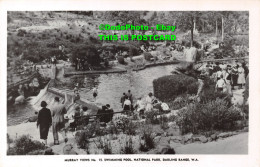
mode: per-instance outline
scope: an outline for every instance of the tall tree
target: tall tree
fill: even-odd
[[[190,31],[191,35],[190,41],[191,45],[192,48],[193,45],[193,36],[194,24],[194,20],[198,17],[200,17],[201,13],[202,12],[197,11],[193,11],[189,12],[185,11],[183,12],[179,12],[177,21],[176,22],[178,29],[180,29],[184,31]]]

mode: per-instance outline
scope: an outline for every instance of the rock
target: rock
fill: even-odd
[[[183,139],[185,143],[190,140],[192,140],[192,138],[193,134],[191,133],[185,135],[184,134]]]
[[[158,135],[157,134],[153,132],[151,135],[152,138],[154,138]]]
[[[232,132],[232,135],[237,135],[239,133],[235,132]]]
[[[221,138],[225,138],[231,135],[229,134],[231,133],[225,132],[221,133],[216,137]]]
[[[213,138],[209,137],[207,138],[208,142],[211,142],[213,140],[211,139]]]
[[[54,155],[52,148],[48,148],[44,151],[44,155]]]
[[[160,136],[165,132],[159,127],[161,126],[157,126],[153,128],[153,132],[156,133],[156,136]]]
[[[67,144],[63,147],[63,151],[64,155],[77,155],[77,154],[73,148],[72,144]]]
[[[213,134],[209,137],[214,141],[217,139],[217,135],[215,134]]]
[[[176,136],[180,135],[180,132],[178,128],[169,127],[171,128],[167,129],[168,135],[171,136]]]
[[[203,135],[192,135],[193,142],[194,141],[200,141],[200,139],[199,138]]]
[[[172,140],[174,142],[178,143],[182,141],[182,137],[180,136],[173,136],[169,139]]]
[[[157,154],[175,154],[175,150],[168,145],[161,145],[163,146],[159,146],[157,149]]]
[[[160,140],[159,145],[168,145],[170,142],[170,137],[161,137]]]
[[[201,136],[200,138],[199,136],[199,140],[203,143],[205,143],[209,140],[204,136]]]
[[[164,133],[160,135],[162,136],[160,137],[166,137],[166,134]]]
[[[244,127],[241,131],[242,132],[248,132],[249,128],[248,130],[248,127]]]
[[[154,142],[157,143],[160,141],[161,137],[162,136],[157,136],[154,138]]]
[[[239,120],[235,122],[236,124],[237,129],[238,128],[242,128],[244,126],[244,122],[240,120]]]
[[[24,96],[21,95],[19,96],[15,99],[15,104],[20,104],[24,103],[25,99]]]

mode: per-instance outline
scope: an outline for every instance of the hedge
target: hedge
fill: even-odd
[[[155,97],[159,98],[161,100],[165,101],[174,100],[177,96],[185,93],[192,94],[196,94],[197,92],[198,86],[197,81],[196,79],[182,74],[177,74],[179,75],[170,75],[164,76],[154,80],[153,82],[154,92]]]

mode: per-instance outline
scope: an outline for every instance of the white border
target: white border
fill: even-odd
[[[260,42],[259,44],[260,36],[260,1],[188,1],[164,1],[146,0],[140,1],[134,0],[126,2],[118,0],[106,1],[95,0],[94,2],[77,0],[65,1],[58,0],[56,1],[36,1],[12,0],[8,1],[0,1],[0,53],[1,57],[0,70],[1,68],[0,76],[1,80],[0,89],[1,93],[0,102],[0,131],[0,166],[14,166],[24,166],[28,167],[33,166],[92,166],[99,166],[103,165],[110,166],[147,166],[151,167],[156,166],[176,166],[180,167],[187,166],[215,166],[256,167],[260,167],[260,104],[260,82],[260,71],[259,67],[260,63]],[[250,106],[249,141],[249,150],[248,155],[138,155],[120,155],[121,158],[122,157],[129,158],[127,157],[143,158],[147,157],[154,158],[160,157],[161,158],[188,158],[199,158],[198,162],[118,162],[64,162],[64,158],[93,158],[97,159],[101,157],[118,158],[119,155],[91,155],[65,156],[6,156],[6,132],[7,128],[6,103],[7,71],[6,66],[7,40],[7,11],[36,11],[38,10],[44,11],[59,10],[139,10],[173,11],[198,10],[224,10],[249,11],[250,28],[249,39],[249,46],[250,57],[249,61],[250,69]]]

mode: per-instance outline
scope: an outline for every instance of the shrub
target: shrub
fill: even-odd
[[[100,65],[101,59],[99,55],[98,54],[96,47],[92,45],[81,45],[77,47],[73,50],[73,55],[72,53],[71,58],[70,60],[74,63],[76,62],[77,58],[83,59],[87,61],[90,65],[95,66],[96,66]]]
[[[164,115],[161,115],[159,120],[160,126],[163,130],[165,130],[169,128],[168,121],[168,117]]]
[[[207,79],[203,82],[205,83],[204,90],[204,94],[201,99],[202,99],[202,102],[205,103],[209,101],[216,100],[218,98],[225,100],[228,104],[228,106],[229,108],[232,104],[231,99],[232,98],[225,93],[217,92],[215,92],[215,82],[211,79]]]
[[[147,112],[145,113],[146,121],[149,125],[149,123],[154,124],[159,124],[159,119],[158,121],[157,116],[159,113],[157,111],[153,110],[149,112]]]
[[[89,131],[82,130],[84,131],[80,131],[75,134],[75,139],[78,146],[83,149],[87,149],[88,148],[90,133]]]
[[[140,142],[140,151],[144,151],[145,152],[150,150],[151,149],[155,148],[155,144],[153,135],[152,134],[152,127],[147,125],[142,129],[141,136],[142,140],[143,138],[143,142]]]
[[[98,139],[99,144],[98,142],[98,145],[94,140],[94,142],[96,145],[98,149],[102,149],[103,153],[106,154],[112,154],[112,148],[110,140],[109,142],[107,138],[103,138],[103,140],[100,136]]]
[[[22,37],[27,33],[26,30],[20,29],[19,28],[17,35],[18,36]]]
[[[137,125],[132,122],[129,118],[125,117],[120,117],[115,119],[115,124],[117,129],[122,129],[123,133],[130,135],[135,135],[136,133]]]
[[[195,134],[202,131],[223,130],[233,130],[235,126],[235,122],[241,118],[240,112],[237,108],[231,107],[228,106],[228,102],[223,99],[218,98],[215,100],[209,101],[205,104],[201,103],[193,103],[188,105],[186,109],[182,110],[182,112],[178,112],[176,121],[177,125],[181,128],[181,132],[184,134],[190,132],[195,133]]]
[[[128,137],[130,138],[126,139],[125,144],[121,149],[121,153],[124,154],[135,154],[134,145],[133,144],[132,137]]]
[[[188,95],[184,96],[182,95],[177,97],[176,97],[174,101],[173,100],[168,102],[168,104],[169,108],[175,110],[180,109],[184,107],[188,104],[189,104],[190,100],[190,97],[192,97]]]
[[[147,52],[142,53],[144,54],[144,59],[148,61],[150,61],[151,58],[153,58],[152,54]]]
[[[26,155],[30,152],[38,150],[44,150],[45,148],[44,144],[43,144],[38,141],[33,140],[32,141],[31,136],[27,135],[23,135],[14,141],[14,147],[8,149],[7,154],[8,155]]]
[[[120,64],[125,64],[124,57],[122,56],[118,56],[118,58],[117,59]]]
[[[118,134],[119,132],[117,126],[115,122],[111,122],[107,125],[106,130],[108,133],[109,134]]]
[[[191,42],[186,40],[184,40],[182,41],[182,45],[184,45],[186,47],[190,47],[191,46]],[[201,48],[201,44],[198,42],[194,40],[193,41],[193,46],[198,49]]]
[[[193,94],[197,93],[197,89],[195,89],[195,83],[197,83],[197,80],[191,77],[184,75],[167,75],[169,76],[164,76],[154,80],[153,82],[154,92],[155,96],[161,100],[163,101],[167,101],[175,99],[177,96],[186,93]]]

